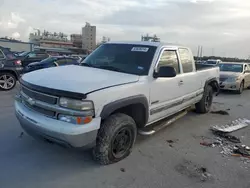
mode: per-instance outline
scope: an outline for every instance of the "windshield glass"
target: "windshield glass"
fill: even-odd
[[[23,53],[19,53],[19,56],[25,56],[30,52],[21,52]]]
[[[82,61],[81,65],[86,66],[104,69],[120,72],[131,74],[140,75],[147,75],[153,58],[157,47],[151,46],[142,45],[124,44],[103,44],[86,58]]]
[[[243,65],[239,64],[221,64],[219,65],[220,71],[233,72],[243,72]]]

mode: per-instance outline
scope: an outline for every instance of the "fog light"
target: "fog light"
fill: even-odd
[[[91,122],[92,121],[92,117],[90,116],[84,117],[74,116],[59,114],[58,116],[58,120],[63,121],[69,123],[81,125],[82,124],[86,124]]]

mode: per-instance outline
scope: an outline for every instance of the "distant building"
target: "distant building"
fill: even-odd
[[[80,34],[71,34],[70,36],[70,40],[73,44],[73,46],[78,48],[82,48],[82,35]]]
[[[58,33],[54,32],[54,33],[43,30],[45,31],[42,33],[41,34],[40,30],[36,29],[38,31],[34,33],[30,33],[29,39],[32,44],[33,42],[35,46],[45,47],[54,48],[69,48],[73,47],[73,43],[67,39],[68,36],[63,33]]]
[[[141,41],[147,41],[156,42],[160,42],[160,38],[155,35],[151,36],[149,36],[148,34],[144,36],[141,36]]]
[[[10,49],[12,51],[17,52],[28,51],[28,52],[33,50],[34,48],[33,44],[32,43],[24,42],[16,40],[5,38],[0,38],[0,46],[2,46],[2,47]]]
[[[96,47],[96,26],[91,26],[90,23],[86,23],[85,27],[82,28],[82,48],[87,50],[90,51],[94,50]]]

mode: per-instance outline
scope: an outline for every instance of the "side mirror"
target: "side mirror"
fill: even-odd
[[[174,77],[176,76],[176,72],[174,68],[169,66],[163,66],[159,68],[158,72],[154,72],[153,78],[154,76],[154,78],[163,77]]]

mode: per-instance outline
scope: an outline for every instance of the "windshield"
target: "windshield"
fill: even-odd
[[[239,64],[221,64],[219,65],[220,71],[233,72],[243,72],[243,65]]]
[[[147,75],[153,58],[157,47],[151,46],[142,45],[124,44],[103,44],[86,58],[82,61],[81,65],[86,66],[104,69],[120,72],[131,74],[140,75]]]
[[[23,53],[19,53],[19,56],[25,56],[30,52],[21,52]]]

